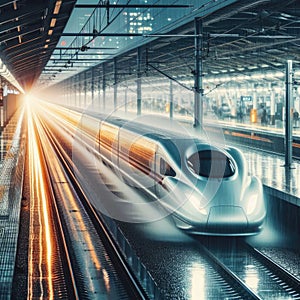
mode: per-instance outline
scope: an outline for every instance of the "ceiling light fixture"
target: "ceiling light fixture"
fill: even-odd
[[[54,14],[58,14],[59,13],[62,2],[61,0],[60,0],[56,2],[55,7],[53,13]]]
[[[56,23],[57,18],[56,20],[56,18],[52,18],[50,25],[50,27],[54,27]]]

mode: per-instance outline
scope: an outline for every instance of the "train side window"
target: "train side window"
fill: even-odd
[[[162,158],[160,158],[160,174],[162,175],[175,177],[176,175],[176,173],[172,167]]]

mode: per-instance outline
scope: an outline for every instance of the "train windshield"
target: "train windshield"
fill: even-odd
[[[235,172],[235,167],[232,160],[222,152],[213,150],[202,150],[204,151],[199,151],[190,156],[187,160],[187,164],[191,171],[200,176],[214,178],[224,178],[232,176]]]

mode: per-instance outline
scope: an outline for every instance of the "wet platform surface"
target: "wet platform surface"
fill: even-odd
[[[23,172],[25,148],[23,143],[22,126],[23,117],[19,111],[11,120],[1,133],[0,138],[1,155],[0,158],[0,299],[10,299],[14,270],[19,228],[20,210],[22,192]]]
[[[249,164],[249,170],[252,175],[255,175],[261,179],[266,191],[271,195],[279,198],[294,204],[300,207],[300,160],[293,159],[291,167],[285,167],[285,159],[284,152],[282,155],[254,148],[250,146],[244,146],[237,142],[230,141],[224,136],[225,144],[234,146],[241,150],[244,154]],[[218,119],[214,116],[205,116],[205,124],[213,127],[234,130],[242,130],[251,133],[266,133],[273,136],[280,136],[284,138],[284,122],[276,120],[275,125],[263,125],[259,122],[255,123],[251,123],[249,119],[246,118],[243,122],[240,122],[236,119],[226,119],[222,120]],[[298,121],[297,126],[293,126],[293,137],[300,137],[300,122]]]
[[[282,156],[275,155],[264,152],[251,149],[251,150],[243,147],[239,147],[245,155],[249,163],[249,169],[252,174],[258,176],[262,181],[265,186],[273,190],[274,195],[279,196],[284,199],[300,207],[300,161],[294,160],[290,168],[285,166],[285,158]]]
[[[291,169],[284,167],[285,160],[283,156],[276,155],[240,146],[241,145],[235,145],[244,153],[249,164],[250,173],[259,177],[262,181],[266,188],[276,195],[285,200],[300,206],[300,161],[294,161]],[[12,278],[14,262],[12,258],[15,252],[16,243],[16,239],[18,232],[18,212],[19,210],[18,206],[12,211],[10,211],[9,216],[4,219],[0,219],[0,243],[1,249],[0,258],[0,298],[5,295],[9,295],[10,282]],[[3,151],[3,157],[5,157],[5,150],[7,146],[7,142],[0,138],[2,144],[5,145],[1,151]],[[0,170],[4,169],[2,163],[0,166]],[[177,230],[174,234],[177,241]],[[8,247],[12,250],[10,252],[6,251]],[[154,250],[153,255],[158,255]],[[163,235],[165,239],[166,235],[164,231]],[[190,240],[185,243],[189,244]],[[173,240],[172,236],[169,240]],[[156,236],[159,233],[155,232]]]
[[[285,155],[272,154],[272,153],[252,148],[238,144],[233,144],[244,153],[249,164],[249,171],[254,175],[259,177],[270,194],[279,198],[285,200],[298,206],[300,206],[300,160],[293,159],[291,167],[285,167]],[[224,121],[219,121],[218,125],[224,128],[241,129],[251,132],[266,132],[269,134],[284,136],[284,131],[282,121],[279,126],[275,126],[269,125],[263,126],[259,124],[241,123],[235,121],[237,120],[228,120]],[[300,132],[299,128],[293,128],[293,136],[298,137],[300,136]],[[232,144],[234,143],[230,142],[228,143]]]
[[[287,201],[300,207],[300,161],[295,159],[292,161],[292,165],[289,167],[285,167],[285,159],[284,152],[282,155],[254,148],[250,146],[244,146],[237,142],[230,141],[224,136],[221,138],[225,139],[225,144],[234,146],[241,150],[245,156],[249,164],[249,170],[252,175],[255,175],[261,179],[266,191],[271,195]],[[219,128],[226,128],[234,130],[242,130],[250,132],[265,133],[272,135],[280,136],[284,137],[283,121],[274,125],[251,124],[249,120],[242,123],[238,122],[235,119],[221,120],[206,119],[205,121],[208,126]],[[293,129],[293,137],[300,137],[300,128],[298,127]]]

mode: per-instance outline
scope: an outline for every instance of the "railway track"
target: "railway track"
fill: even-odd
[[[299,292],[299,281],[293,279],[283,270],[273,264],[267,263],[258,252],[240,243],[235,242],[237,239],[227,239],[226,243],[215,245],[211,244],[209,239],[200,240],[201,244],[201,251],[197,252],[198,268],[202,270],[197,276],[199,283],[199,288],[197,291],[203,295],[203,299],[271,299],[300,299]],[[167,253],[163,254],[156,249],[161,260],[168,266],[168,258],[174,263],[179,257],[170,257],[170,253],[168,248],[170,245],[166,243],[162,248]],[[72,164],[69,154],[62,155],[61,161],[65,160],[64,165],[70,167]],[[162,293],[166,292],[165,299],[174,299],[174,295],[162,287]],[[62,141],[53,141],[59,153],[63,152],[59,145]],[[175,267],[184,269],[183,262],[178,263]],[[161,279],[152,273],[155,282],[160,282]],[[188,294],[183,294],[182,299],[191,299]],[[72,171],[66,171],[68,178],[72,176]],[[192,248],[187,246],[187,254]],[[84,193],[79,197],[84,199]],[[77,209],[74,209],[73,213],[77,213]],[[196,239],[195,244],[200,245]],[[79,188],[77,193],[81,193]],[[178,254],[178,245],[176,251]],[[150,262],[146,261],[146,265]]]
[[[126,261],[112,239],[108,230],[90,204],[72,172],[72,161],[50,131],[43,124],[43,129],[46,133],[47,138],[53,148],[52,155],[48,157],[48,167],[52,180],[52,184],[57,200],[57,210],[62,219],[63,229],[67,245],[69,249],[71,265],[73,269],[74,279],[78,296],[81,299],[90,299],[92,294],[96,299],[108,293],[109,296],[117,299],[148,299],[146,292],[142,289],[139,283],[128,267]],[[74,241],[74,235],[76,235],[76,239]],[[58,172],[59,169],[64,171]]]
[[[29,120],[29,142],[28,151],[29,155],[30,189],[30,215],[30,223],[29,256],[28,263],[28,288],[27,299],[36,299],[40,297],[51,299],[78,299],[77,290],[66,244],[62,227],[61,218],[57,209],[54,192],[51,186],[51,182],[50,177],[47,171],[47,165],[45,156],[41,147],[41,137],[36,134],[37,126],[31,118]]]
[[[237,291],[243,299],[300,299],[300,284],[299,280],[261,252],[244,242],[233,240],[233,243],[222,243],[221,245],[219,240],[216,244],[203,240],[201,243],[201,250],[206,255],[225,277],[232,281],[231,287],[237,287]]]

